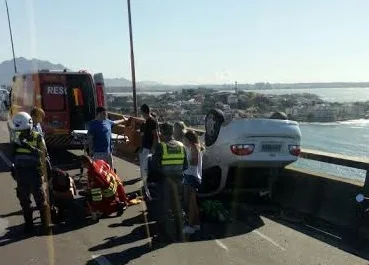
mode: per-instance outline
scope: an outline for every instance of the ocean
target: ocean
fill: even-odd
[[[332,123],[300,123],[300,127],[302,135],[302,140],[301,142],[302,148],[311,149],[328,152],[350,156],[369,158],[369,120],[353,120],[349,121]],[[294,164],[296,167],[309,169],[338,176],[361,181],[364,181],[366,172],[362,170],[355,169],[318,162],[301,159]]]
[[[300,127],[302,134],[302,148],[313,149],[328,152],[351,156],[362,157],[369,157],[369,120],[353,120],[344,122],[328,123],[300,123]],[[369,88],[316,88],[314,89],[288,89],[266,90],[251,90],[259,93],[272,94],[310,93],[318,95],[324,100],[332,102],[344,102],[369,101]],[[305,168],[320,172],[326,173],[341,177],[364,181],[366,172],[362,170],[353,169],[304,159],[300,159],[293,165],[299,168]],[[159,95],[164,92],[152,92],[151,94]],[[128,95],[131,93],[122,93],[119,95]]]

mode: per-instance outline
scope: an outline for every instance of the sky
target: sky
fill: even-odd
[[[322,82],[345,81],[369,81],[369,1],[365,0],[250,0],[131,0],[134,47],[137,81],[154,81],[166,84],[211,84],[270,82]],[[86,69],[92,72],[102,72],[105,77],[122,77],[131,79],[127,5],[126,0],[65,0],[61,1],[39,0],[8,0],[16,53],[16,57],[36,58],[62,64],[74,70]],[[12,59],[5,5],[0,1],[0,61]]]

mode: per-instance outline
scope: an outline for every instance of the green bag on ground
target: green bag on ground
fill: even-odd
[[[230,220],[230,215],[228,210],[224,207],[223,203],[219,201],[215,201],[207,200],[208,201],[204,201],[201,205],[200,210],[205,219],[211,221],[222,223],[226,222],[226,221]]]

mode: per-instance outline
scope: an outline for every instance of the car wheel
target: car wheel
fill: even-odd
[[[225,120],[224,114],[221,110],[217,109],[212,109],[207,115],[205,121],[205,144],[206,146],[210,146],[214,144],[218,137],[220,129],[222,124]]]
[[[288,116],[283,112],[274,112],[270,117],[270,119],[277,119],[284,120],[288,120]]]

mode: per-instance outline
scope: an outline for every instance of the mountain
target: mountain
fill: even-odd
[[[110,87],[131,87],[132,84],[130,80],[123,78],[104,78],[104,80],[105,86]]]
[[[48,61],[41,60],[37,59],[33,59],[29,60],[23,57],[18,57],[20,58],[16,58],[17,72],[22,73],[44,69],[55,70],[59,70],[70,69],[62,64],[54,64]],[[13,60],[7,60],[0,63],[0,85],[10,85],[12,78],[14,74],[14,69]],[[104,79],[106,87],[131,87],[132,85],[131,80],[123,78],[106,78]],[[146,87],[159,86],[163,86],[157,82],[147,81],[143,81],[141,82],[137,82],[136,86],[142,88]]]
[[[104,78],[105,85],[108,87],[131,87],[132,85],[132,81],[124,78]],[[139,81],[135,83],[138,88],[154,87],[161,86],[165,86],[157,82],[149,81]]]
[[[29,60],[23,57],[18,57],[20,58],[16,58],[16,60],[17,72],[22,73],[33,71],[35,71],[43,69],[58,70],[68,69],[68,68],[60,64],[54,64],[48,61],[39,60],[37,59],[33,59]],[[14,69],[13,60],[7,60],[0,63],[0,84],[9,85],[11,82],[12,78],[14,74]]]

